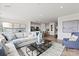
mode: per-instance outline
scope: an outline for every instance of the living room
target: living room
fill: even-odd
[[[79,17],[79,6],[78,8],[79,3],[0,3],[0,52],[1,56],[74,56],[72,55],[76,56],[79,55],[79,43],[78,39],[79,35],[78,30],[79,25],[78,27]]]

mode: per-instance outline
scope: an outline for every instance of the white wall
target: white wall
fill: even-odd
[[[40,29],[42,30],[40,31],[45,31],[46,30],[45,25],[46,24],[41,24]]]
[[[46,29],[49,29],[49,23],[46,23],[45,26]]]
[[[59,17],[58,18],[58,39],[63,40],[63,38],[69,38],[71,34],[72,33],[63,33],[62,30],[62,22],[65,21],[75,20],[79,20],[79,13],[75,14],[65,16]]]
[[[27,33],[31,32],[30,27],[31,29],[30,25],[31,27],[31,22],[29,21],[27,22],[26,23],[26,32],[29,32]]]

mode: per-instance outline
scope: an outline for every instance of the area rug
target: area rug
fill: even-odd
[[[61,56],[62,53],[65,47],[61,44],[59,43],[54,42],[53,44],[52,42],[52,46],[50,48],[40,55],[41,56]]]
[[[53,42],[51,47],[41,54],[38,56],[61,56],[61,55],[63,52],[65,47],[61,44],[59,43]],[[28,56],[26,52],[24,51],[26,51],[26,47],[22,47],[21,49],[17,49],[19,54],[21,55],[19,56]],[[35,53],[34,57],[36,55]]]

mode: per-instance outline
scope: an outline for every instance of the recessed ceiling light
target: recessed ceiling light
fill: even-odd
[[[63,8],[63,6],[60,6],[60,8]]]
[[[43,16],[41,13],[40,16]]]

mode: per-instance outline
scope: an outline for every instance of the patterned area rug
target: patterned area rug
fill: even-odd
[[[61,44],[59,43],[53,42],[51,47],[41,54],[39,55],[42,56],[61,56],[61,55],[63,52],[65,47]],[[21,49],[17,49],[21,57],[22,56],[28,56],[28,54],[26,52],[26,47],[22,47]],[[35,55],[33,56],[36,56],[36,52],[34,53]],[[29,53],[31,54],[31,52]],[[31,55],[31,56],[32,56],[33,55]]]
[[[50,48],[40,55],[41,56],[61,56],[62,53],[65,47],[61,44],[59,43],[53,42],[52,46]]]

